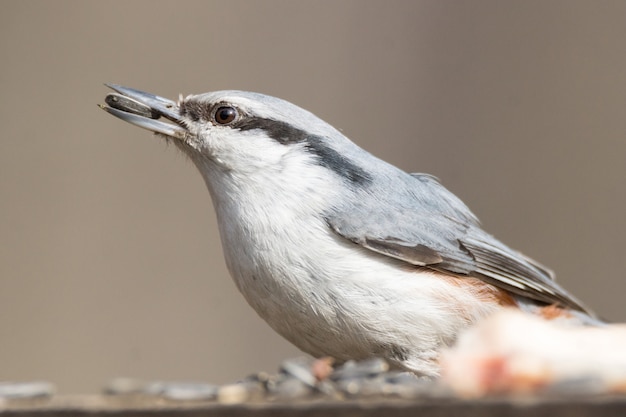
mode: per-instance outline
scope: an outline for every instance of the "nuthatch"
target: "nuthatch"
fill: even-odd
[[[239,91],[222,91],[189,96],[176,102],[126,87],[108,85],[119,94],[109,94],[103,109],[129,123],[148,129],[174,143],[194,162],[205,180],[216,211],[226,263],[238,288],[257,313],[276,331],[304,351],[316,357],[331,356],[339,360],[362,359],[379,355],[398,367],[426,375],[438,374],[438,350],[453,342],[459,331],[481,318],[509,305],[550,318],[556,317],[582,323],[599,322],[591,312],[553,280],[552,274],[543,266],[508,247],[483,230],[474,214],[431,175],[405,172],[363,150],[337,130],[309,112],[283,100],[261,94]]]

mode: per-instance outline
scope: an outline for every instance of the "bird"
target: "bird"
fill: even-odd
[[[485,317],[506,308],[514,308],[552,320],[561,320],[589,326],[600,322],[596,315],[555,281],[552,271],[486,233],[475,215],[432,174],[409,173],[372,155],[315,115],[287,101],[263,94],[236,90],[218,91],[181,97],[176,101],[117,84],[104,84],[113,90],[100,108],[125,121],[148,130],[179,148],[195,165],[205,181],[216,213],[226,265],[237,287],[251,307],[279,334],[312,357],[331,357],[340,362],[382,356],[392,367],[431,377],[439,375],[439,355],[442,349],[453,344],[460,332]]]

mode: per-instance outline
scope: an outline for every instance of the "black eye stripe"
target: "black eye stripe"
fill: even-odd
[[[306,151],[316,157],[318,164],[332,171],[347,181],[354,183],[366,184],[372,181],[371,176],[363,169],[348,160],[326,143],[327,139],[307,132],[286,122],[260,117],[246,115],[244,111],[234,105],[223,102],[206,105],[199,104],[195,102],[182,102],[181,107],[181,115],[189,117],[193,121],[203,120],[207,121],[216,120],[216,114],[222,109],[227,109],[236,111],[238,116],[232,122],[228,122],[223,126],[243,131],[261,130],[269,137],[283,145],[302,143]]]
[[[263,131],[269,137],[284,145],[288,145],[298,143],[303,143],[306,151],[317,157],[318,164],[329,169],[346,180],[353,183],[364,184],[370,183],[372,179],[369,173],[353,163],[336,151],[327,143],[328,139],[308,133],[287,123],[270,119],[255,117],[243,117],[240,121],[231,125],[235,128],[245,131],[258,129]]]
[[[271,138],[282,144],[295,143],[304,141],[310,135],[306,132],[286,122],[276,120],[267,118],[246,115],[244,111],[240,110],[235,106],[226,102],[221,102],[208,105],[190,101],[181,103],[180,111],[182,116],[186,116],[195,122],[202,120],[207,121],[215,120],[218,124],[231,126],[234,129],[238,129],[242,131],[248,131],[258,129],[263,131]],[[236,114],[233,118],[228,120],[222,112]]]
[[[242,131],[246,131],[258,129],[263,131],[271,138],[282,144],[295,143],[304,141],[309,136],[306,132],[287,123],[270,119],[251,116],[243,116],[240,120],[232,125],[233,127]]]

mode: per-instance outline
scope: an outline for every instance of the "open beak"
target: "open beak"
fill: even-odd
[[[111,114],[127,122],[145,129],[171,137],[183,140],[188,133],[180,116],[179,107],[176,102],[148,93],[134,89],[113,84],[104,84],[116,92],[108,94],[105,99],[105,103],[98,106]],[[174,123],[159,121],[162,117],[167,119]]]

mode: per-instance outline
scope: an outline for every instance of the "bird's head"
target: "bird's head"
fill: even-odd
[[[106,105],[100,106],[106,111],[130,123],[152,131],[171,140],[191,158],[201,171],[210,188],[216,177],[265,181],[269,187],[288,182],[305,189],[306,183],[315,178],[328,182],[353,186],[363,185],[371,180],[365,161],[370,155],[358,147],[337,130],[311,113],[284,100],[261,94],[242,91],[221,91],[183,97],[176,102],[137,90],[116,85],[108,85],[118,93],[107,96]]]

